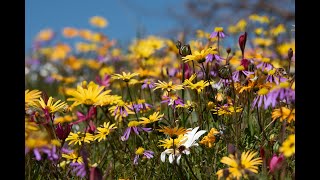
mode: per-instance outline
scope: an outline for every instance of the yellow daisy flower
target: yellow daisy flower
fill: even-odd
[[[102,127],[98,127],[98,129],[97,127],[98,133],[95,135],[94,140],[97,140],[97,138],[99,143],[101,140],[105,140],[107,135],[109,135],[109,134],[112,130],[118,128],[114,125],[116,124],[111,124],[110,126],[110,122],[106,123],[105,121]]]

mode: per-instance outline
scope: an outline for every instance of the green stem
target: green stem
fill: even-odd
[[[129,96],[130,100],[132,103],[132,107],[134,111],[137,121],[139,121],[139,119],[135,108],[134,107],[135,104],[134,104],[130,91],[129,86],[127,81],[126,84]]]

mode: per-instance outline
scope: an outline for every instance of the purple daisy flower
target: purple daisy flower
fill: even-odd
[[[264,105],[264,109],[267,109],[269,105],[265,103],[267,100],[267,93],[269,92],[268,89],[264,88],[260,89],[257,93],[258,94],[253,101],[251,108],[253,109],[257,104],[259,109],[262,105],[263,103]]]
[[[273,65],[267,62],[263,62],[263,61],[260,63],[255,67],[260,68],[261,68],[262,71],[266,70],[269,71],[273,68]]]
[[[289,87],[289,83],[287,82],[283,82],[279,84],[278,87],[275,88],[268,93],[267,99],[265,102],[265,106],[273,105],[271,106],[274,107],[275,107],[277,103],[281,101],[285,101],[287,103],[294,103],[295,101],[295,91]]]
[[[170,95],[172,96],[164,96],[162,97],[163,101],[160,102],[162,103],[166,103],[169,105],[167,106],[172,106],[172,108],[174,108],[178,105],[184,105],[183,102],[183,101],[179,96],[175,95]]]
[[[216,61],[219,65],[222,61],[224,59],[220,56],[216,54],[208,54],[206,57],[206,62],[213,62],[211,61],[216,60]]]
[[[139,132],[143,131],[147,132],[151,132],[151,129],[153,128],[146,128],[138,126],[141,124],[139,122],[135,121],[131,121],[128,123],[128,127],[125,131],[123,135],[122,137],[121,135],[121,141],[127,141],[131,133],[132,130],[135,134],[139,135]]]
[[[84,178],[86,175],[86,171],[85,164],[83,163],[79,163],[75,162],[77,163],[70,163],[70,166],[74,168],[73,169],[72,172],[77,174],[75,175],[82,178]]]
[[[142,156],[143,154],[143,158],[147,158],[148,159],[153,158],[153,156],[154,152],[150,150],[145,150],[144,148],[140,147],[136,150],[135,155],[136,153],[136,155],[134,159],[134,162],[133,162],[136,166],[138,163],[138,161],[141,155]]]
[[[148,88],[153,89],[155,86],[154,81],[151,79],[145,79],[143,85],[142,84],[142,89]]]
[[[240,82],[240,75],[242,74],[246,76],[246,77],[252,74],[254,74],[254,72],[252,72],[244,70],[244,67],[242,66],[240,66],[236,69],[238,70],[232,73],[232,77],[234,82]]]
[[[141,110],[146,110],[152,107],[153,106],[147,103],[143,100],[140,100],[140,103],[138,99],[138,103],[133,105],[133,106],[136,110],[138,112]]]
[[[212,33],[211,32],[210,38],[218,37],[223,38],[226,36],[223,31],[223,28],[221,27],[216,27]]]
[[[52,161],[59,159],[59,157],[56,152],[56,146],[52,146],[52,148],[46,147],[34,148],[33,150],[36,160],[39,161],[41,160],[41,153],[45,153],[46,154],[48,159]]]

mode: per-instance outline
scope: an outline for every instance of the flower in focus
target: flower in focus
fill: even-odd
[[[128,127],[125,131],[123,135],[122,137],[121,135],[121,141],[127,141],[131,133],[132,130],[135,134],[139,135],[139,132],[143,131],[147,132],[151,132],[151,129],[153,128],[148,128],[140,127],[140,122],[136,121],[131,121],[128,123]]]
[[[26,105],[35,103],[35,102],[41,95],[41,91],[40,91],[36,89],[30,91],[28,88],[26,91],[25,89],[25,103]]]
[[[150,104],[146,103],[144,99],[138,99],[137,103],[133,105],[134,109],[136,109],[136,112],[138,112],[142,110],[147,110],[151,108],[153,106]]]
[[[83,143],[89,143],[94,140],[94,136],[92,134],[88,133],[84,133],[78,132],[76,133],[70,132],[69,136],[64,140],[69,141],[69,145],[72,144],[76,145],[77,144],[81,145]]]
[[[209,148],[213,147],[214,141],[215,143],[216,138],[215,136],[220,133],[219,132],[219,130],[218,132],[215,128],[211,128],[210,132],[205,136],[202,139],[202,140],[198,143],[203,144]]]
[[[159,89],[162,88],[160,89],[165,90],[169,92],[171,91],[175,91],[183,89],[183,86],[181,85],[176,85],[172,84],[172,81],[169,81],[169,83],[163,82],[159,80],[158,79],[158,83],[155,83],[155,87],[156,86],[153,90]]]
[[[113,76],[110,78],[114,79],[121,79],[126,82],[128,82],[134,77],[140,75],[137,73],[133,73],[131,74],[130,72],[126,73],[127,72],[122,72],[122,76],[121,74],[117,74],[111,75]]]
[[[268,107],[266,103],[265,104],[264,102],[266,102],[267,98],[267,95],[269,91],[267,88],[262,88],[257,92],[257,96],[254,98],[251,108],[253,109],[257,104],[258,109],[259,108],[261,107],[263,103],[264,103],[264,110],[265,109],[269,108]]]
[[[225,37],[225,35],[223,31],[224,30],[223,27],[215,27],[214,31],[211,33],[210,38],[218,37],[223,38]]]
[[[143,121],[139,121],[140,124],[144,124],[144,125],[155,122],[161,119],[164,115],[164,114],[159,115],[160,112],[155,112],[151,115],[149,115],[149,118],[143,117],[139,118]]]
[[[198,143],[196,143],[196,140],[198,140],[198,138],[206,132],[205,130],[201,130],[197,132],[197,131],[199,128],[200,127],[196,127],[193,129],[189,128],[187,132],[183,135],[184,137],[180,143],[180,145],[173,144],[173,148],[169,149],[167,149],[161,153],[161,157],[160,158],[162,162],[165,162],[165,159],[166,155],[169,155],[169,162],[172,163],[176,159],[177,164],[181,163],[180,162],[181,156],[183,154],[189,155],[190,153],[190,148],[194,146],[198,146]]]
[[[134,114],[133,108],[131,107],[129,107],[129,105],[123,101],[121,100],[119,100],[117,101],[115,106],[111,106],[109,109],[109,111],[113,114],[111,115],[116,117],[114,118],[120,121],[122,121],[123,116],[124,117],[126,117],[130,114]]]
[[[190,130],[188,130],[182,127],[176,127],[172,128],[168,127],[163,127],[162,129],[158,129],[159,132],[163,132],[163,133],[168,135],[170,137],[174,139],[179,136],[179,135],[184,134]]]
[[[135,155],[136,153],[136,155],[134,159],[134,164],[137,165],[138,163],[138,161],[139,157],[143,155],[143,158],[147,158],[148,159],[153,158],[153,156],[154,152],[149,150],[145,150],[144,148],[140,147],[136,150]]]
[[[293,155],[295,152],[295,134],[290,134],[292,135],[289,135],[287,139],[283,142],[281,147],[279,148],[279,152],[284,154],[285,157],[289,157]]]
[[[110,90],[102,91],[104,90],[104,86],[100,86],[91,81],[88,85],[84,87],[79,85],[77,86],[77,90],[75,90],[67,94],[74,97],[66,99],[69,101],[74,101],[73,107],[81,104],[92,105],[103,99],[104,97],[105,96],[110,93]],[[84,81],[83,84],[86,84],[86,81]]]
[[[169,96],[162,96],[163,101],[162,99],[161,103],[168,103],[168,106],[172,106],[172,108],[174,108],[178,105],[183,105],[183,101],[182,100],[178,95],[173,94]]]
[[[90,18],[90,24],[97,27],[102,28],[106,27],[108,25],[108,21],[104,18],[100,16],[92,16],[94,17]]]
[[[230,154],[229,153],[229,157],[222,157],[221,162],[228,165],[229,167],[228,169],[230,173],[228,177],[233,179],[234,178],[239,180],[242,177],[246,178],[249,173],[258,173],[258,165],[262,164],[263,161],[260,157],[256,158],[253,157],[257,155],[257,152],[247,151],[248,152],[243,152],[240,158],[236,152],[236,155]],[[219,179],[224,176],[223,175],[223,171],[221,168],[216,174],[218,175],[218,179]]]
[[[109,135],[109,133],[113,130],[117,128],[115,125],[116,124],[111,124],[110,126],[110,122],[106,123],[105,121],[102,127],[98,127],[98,129],[97,127],[98,133],[95,135],[94,140],[97,140],[97,138],[99,143],[101,140],[105,140],[107,135]]]
[[[184,57],[182,57],[182,61],[184,62],[195,61],[199,63],[203,63],[206,59],[206,56],[209,54],[217,54],[217,51],[216,51],[211,48],[207,48],[209,49],[204,49],[200,51],[195,51],[192,55],[188,55]]]
[[[53,113],[58,111],[62,111],[65,109],[63,108],[67,106],[68,105],[64,102],[61,102],[61,100],[59,100],[54,103],[53,102],[53,97],[52,99],[51,95],[46,103],[40,96],[40,100],[36,101],[34,105],[37,107],[41,108],[48,111],[48,113]]]
[[[185,82],[189,82],[184,86],[188,87],[193,90],[197,90],[198,93],[202,92],[206,86],[209,86],[209,82],[207,81],[201,80],[194,84],[192,82],[188,81]]]

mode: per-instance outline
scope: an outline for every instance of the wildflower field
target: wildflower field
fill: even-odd
[[[25,64],[25,179],[88,179],[92,180],[105,179],[238,179],[293,179],[295,172],[295,49],[294,26],[288,27],[283,24],[275,24],[274,17],[252,14],[226,27],[212,26],[212,32],[207,32],[200,29],[189,38],[182,36],[172,39],[151,35],[132,40],[126,47],[120,47],[115,39],[103,33],[103,29],[108,27],[108,21],[104,17],[96,16],[90,18],[91,29],[67,27],[60,29],[42,29],[34,39],[32,52],[26,55]]]

